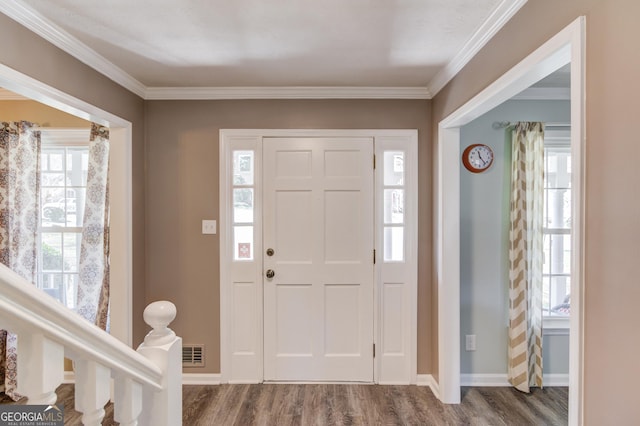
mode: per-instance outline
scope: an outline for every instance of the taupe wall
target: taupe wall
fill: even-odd
[[[435,125],[580,15],[587,15],[587,74],[586,233],[585,406],[586,424],[634,424],[640,416],[635,387],[640,378],[640,340],[638,336],[640,288],[636,272],[640,230],[639,170],[635,162],[640,156],[640,145],[634,126],[640,113],[640,57],[638,50],[640,3],[636,0],[529,0],[520,12],[498,33],[445,89],[436,96],[432,104],[417,101],[165,102],[148,102],[148,211],[159,210],[145,216],[144,101],[30,32],[0,13],[0,39],[9,41],[0,50],[1,63],[133,122],[133,168],[134,318],[140,319],[145,300],[145,281],[149,301],[164,294],[173,295],[182,309],[177,324],[187,341],[198,337],[202,328],[217,342],[217,240],[201,240],[197,226],[202,217],[217,214],[217,129],[221,127],[395,127],[420,129],[420,242],[419,373],[435,373],[437,346],[434,288],[431,284],[431,185],[433,157],[428,133],[437,138],[437,127],[426,120],[431,114]],[[193,288],[206,288],[211,298],[185,308],[184,303]],[[145,278],[145,218],[149,238],[146,268],[151,276]],[[137,319],[134,331],[135,341],[139,341],[145,328]],[[219,359],[209,359],[211,372],[219,369]],[[211,188],[211,198],[201,196],[202,188]]]
[[[207,351],[205,369],[188,369],[192,372],[219,372],[219,235],[201,235],[201,220],[207,218],[219,219],[218,163],[219,159],[219,130],[234,128],[284,128],[355,129],[360,128],[419,129],[419,221],[419,309],[418,371],[424,373],[430,372],[429,343],[431,339],[429,323],[431,259],[431,152],[429,118],[431,113],[430,101],[356,100],[274,100],[266,101],[147,101],[147,155],[148,163],[147,186],[147,296],[149,300],[167,298],[177,304],[178,315],[173,327],[186,343],[205,343]]]
[[[141,319],[145,303],[145,287],[144,264],[145,260],[144,243],[145,226],[144,215],[145,211],[144,196],[144,101],[138,97],[52,45],[4,15],[0,13],[0,40],[4,41],[0,53],[0,63],[34,78],[63,92],[76,97],[133,123],[132,165],[133,169],[133,291],[134,345],[141,341],[147,328]]]
[[[635,125],[640,114],[640,56],[637,44],[640,34],[637,18],[640,14],[640,3],[636,0],[530,0],[521,10],[433,101],[433,137],[437,137],[437,123],[488,85],[580,15],[587,15],[586,70],[586,156],[585,303],[584,395],[585,425],[621,424],[637,424],[640,414],[636,385],[640,379],[638,327],[640,323],[640,282],[637,274],[640,228],[640,175],[637,160],[640,156],[640,145]],[[437,351],[437,342],[434,335],[431,348]]]

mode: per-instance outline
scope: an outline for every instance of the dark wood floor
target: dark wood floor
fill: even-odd
[[[511,426],[540,425],[567,425],[568,388],[555,388],[535,389],[529,396],[510,388],[463,388],[461,405],[444,405],[437,400],[429,388],[409,386],[345,385],[324,384],[304,385],[264,384],[257,385],[183,386],[183,422],[184,426],[237,425],[470,425],[506,425]],[[65,425],[80,425],[80,415],[73,410],[73,385],[63,385],[58,389],[59,401],[65,404]],[[105,425],[114,425],[112,403],[106,409]]]

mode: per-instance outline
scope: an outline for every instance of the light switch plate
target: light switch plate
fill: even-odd
[[[465,343],[465,347],[466,351],[475,351],[476,349],[476,335],[466,335]]]
[[[202,234],[216,234],[217,232],[217,225],[216,220],[202,220]]]

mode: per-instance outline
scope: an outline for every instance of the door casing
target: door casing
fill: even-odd
[[[460,254],[459,231],[460,227],[459,202],[460,127],[489,111],[566,64],[571,64],[571,140],[572,162],[572,210],[573,214],[572,243],[572,265],[569,382],[569,425],[578,425],[583,423],[584,382],[582,376],[584,365],[584,287],[585,161],[586,144],[585,131],[585,17],[581,16],[551,38],[482,91],[441,121],[438,126],[436,192],[437,207],[436,228],[436,271],[438,291],[438,372],[439,380],[436,388],[440,400],[449,404],[460,404]]]
[[[417,375],[417,212],[418,201],[417,180],[417,130],[348,130],[278,129],[222,129],[220,133],[220,285],[221,383],[261,383],[264,379],[263,351],[264,341],[263,329],[262,244],[262,195],[261,175],[262,139],[269,137],[315,137],[328,138],[373,137],[377,159],[386,151],[403,151],[405,155],[405,225],[405,259],[403,263],[379,261],[383,228],[381,214],[381,168],[377,168],[375,174],[375,247],[379,258],[374,267],[374,343],[377,347],[374,362],[374,382],[382,384],[415,384]],[[233,261],[232,158],[234,150],[254,150],[254,173],[256,198],[254,202],[254,259],[249,262]]]

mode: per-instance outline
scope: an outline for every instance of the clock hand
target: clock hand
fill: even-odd
[[[486,163],[486,162],[482,157],[480,151],[478,151],[478,158],[482,161],[482,165],[483,167]]]

